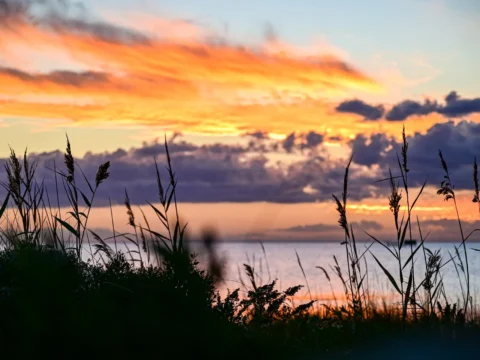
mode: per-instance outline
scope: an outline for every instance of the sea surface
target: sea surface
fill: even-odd
[[[344,296],[342,283],[331,267],[335,265],[334,256],[337,260],[344,277],[348,277],[345,247],[337,242],[245,242],[241,243],[224,241],[215,245],[217,256],[225,262],[224,280],[220,287],[222,293],[239,288],[244,291],[249,284],[243,265],[248,264],[254,268],[257,286],[276,280],[279,289],[284,290],[291,286],[304,285],[296,298],[301,301],[315,300],[319,303],[330,304],[335,301],[341,302]],[[385,248],[378,244],[374,244],[367,250],[370,243],[358,243],[358,254],[364,254],[361,266],[367,273],[364,283],[373,298],[393,302],[399,300],[396,291],[372,255],[373,254],[391,274],[400,286],[398,261]],[[457,301],[462,298],[461,283],[453,262],[451,261],[441,269],[446,297],[449,302]],[[474,301],[479,299],[480,283],[480,252],[474,250],[480,247],[480,243],[467,244],[471,290]],[[455,256],[455,248],[459,243],[425,243],[427,248],[433,252],[439,250],[444,262],[450,259],[450,255]],[[417,285],[424,278],[425,264],[423,252],[419,250],[415,256],[415,268]],[[205,267],[208,261],[205,249],[198,243],[192,243],[191,248],[199,254],[200,263]],[[410,245],[402,247],[402,260],[406,261],[412,251]],[[408,280],[409,266],[403,270],[404,282]],[[459,268],[460,278],[464,281],[463,274]],[[325,269],[330,279],[324,273],[319,267]],[[124,250],[126,246],[118,244],[119,248]],[[463,247],[459,247],[460,253],[463,257]]]
[[[285,289],[290,286],[301,285],[305,286],[301,293],[307,301],[311,297],[319,301],[329,303],[335,298],[341,300],[344,292],[342,283],[331,267],[335,265],[334,256],[335,256],[345,278],[348,277],[345,247],[338,243],[296,243],[225,243],[219,244],[217,250],[220,255],[225,257],[226,261],[225,287],[232,289],[239,286],[240,276],[245,283],[246,277],[242,268],[244,263],[253,265],[261,284],[277,278],[280,289]],[[396,297],[396,290],[390,283],[384,272],[373,257],[372,253],[392,275],[400,286],[398,262],[387,249],[378,244],[373,245],[367,250],[369,243],[359,243],[358,248],[358,254],[365,253],[362,266],[367,272],[365,283],[374,298],[395,301]],[[480,289],[480,252],[473,250],[480,247],[480,243],[467,244],[467,254],[469,262],[470,281],[472,295],[475,300]],[[452,260],[441,271],[447,299],[451,302],[461,298],[461,289],[458,275]],[[438,249],[444,261],[449,260],[450,254],[455,257],[455,243],[429,243],[425,246],[433,252]],[[425,262],[423,253],[420,249],[415,256],[415,269],[417,282],[423,280],[425,271]],[[411,252],[410,245],[402,248],[403,261],[407,260]],[[408,279],[409,271],[407,266],[404,271],[404,281]],[[323,271],[317,267],[323,267],[327,272],[331,281],[329,281]],[[459,254],[463,255],[462,247]],[[459,269],[461,278],[463,273]]]

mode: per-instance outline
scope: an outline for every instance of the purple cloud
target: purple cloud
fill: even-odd
[[[373,106],[368,104],[360,100],[357,99],[345,101],[339,104],[336,108],[336,112],[350,113],[357,114],[363,116],[365,120],[376,120],[380,119],[383,115],[385,111],[383,105]]]

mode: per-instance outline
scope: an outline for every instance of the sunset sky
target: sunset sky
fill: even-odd
[[[127,227],[123,204],[125,187],[136,206],[157,200],[154,158],[161,164],[166,163],[162,140],[166,134],[178,179],[181,214],[194,234],[205,225],[216,227],[223,239],[306,239],[335,240],[342,238],[331,193],[341,195],[344,168],[353,150],[354,157],[350,175],[350,200],[349,215],[362,238],[362,229],[388,239],[393,222],[388,205],[389,184],[375,182],[388,176],[389,165],[397,176],[396,155],[400,148],[402,127],[407,128],[411,189],[416,192],[428,175],[427,189],[419,202],[416,214],[432,240],[457,240],[453,205],[435,194],[443,177],[437,152],[440,148],[448,162],[459,197],[460,212],[469,230],[480,224],[478,206],[472,203],[473,191],[472,164],[475,156],[480,157],[480,47],[480,2],[473,0],[336,0],[264,0],[260,1],[192,0],[87,0],[79,1],[0,0],[0,178],[5,181],[4,164],[11,148],[20,154],[26,148],[39,165],[38,174],[51,187],[53,183],[48,168],[54,161],[61,165],[67,132],[75,156],[87,175],[93,178],[99,163],[111,161],[111,176],[98,193],[96,214],[90,225],[99,228],[108,228],[110,211],[106,206],[110,197],[120,232]],[[0,189],[0,201],[6,195]]]

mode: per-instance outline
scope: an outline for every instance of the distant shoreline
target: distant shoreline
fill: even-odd
[[[289,244],[311,244],[309,243],[318,244],[336,244],[341,245],[341,240],[276,240],[256,240],[245,240],[233,239],[231,240],[220,240],[216,241],[216,244],[254,244],[265,243],[280,244],[284,243]],[[456,244],[462,241],[451,241],[439,240],[435,241],[427,240],[424,242],[427,244]],[[480,243],[480,239],[468,241],[466,244],[475,243],[477,244]],[[357,243],[372,243],[372,241],[364,240],[356,240]],[[188,243],[196,243],[201,244],[204,242],[200,240],[192,240]],[[112,244],[115,242],[112,240],[107,240],[106,243]],[[417,242],[417,244],[412,246],[417,246],[421,242]],[[395,244],[392,240],[392,245]],[[409,244],[404,246],[410,246]]]

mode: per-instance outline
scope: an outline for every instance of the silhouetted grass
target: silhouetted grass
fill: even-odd
[[[391,171],[388,180],[391,190],[388,201],[394,222],[397,242],[393,248],[367,232],[372,242],[361,252],[347,213],[349,170],[353,155],[346,168],[342,195],[334,198],[339,216],[339,223],[345,234],[343,244],[348,267],[342,270],[336,257],[331,268],[343,285],[346,301],[339,303],[331,285],[336,306],[315,306],[303,265],[297,253],[297,261],[307,286],[310,301],[296,305],[294,299],[302,285],[280,290],[276,278],[272,280],[267,260],[268,282],[261,283],[254,264],[245,264],[243,271],[247,279],[242,286],[221,297],[216,286],[222,281],[224,264],[215,251],[215,234],[209,230],[203,237],[209,265],[200,267],[196,255],[189,248],[184,224],[180,220],[176,192],[177,183],[166,141],[167,181],[163,180],[155,161],[159,206],[149,202],[150,209],[156,216],[160,227],[153,226],[142,211],[137,215],[125,190],[125,206],[132,233],[117,234],[112,214],[112,239],[103,238],[87,227],[97,192],[109,176],[110,162],[101,163],[94,179],[89,180],[75,161],[68,137],[63,170],[54,164],[52,171],[56,185],[56,194],[48,194],[43,184],[35,179],[36,164],[30,162],[26,152],[19,159],[13,150],[6,166],[7,180],[3,185],[7,195],[0,205],[0,350],[6,358],[30,358],[42,356],[57,358],[100,358],[127,359],[153,357],[169,359],[186,358],[257,358],[261,359],[360,358],[441,357],[453,350],[457,357],[478,350],[470,340],[480,335],[480,327],[472,299],[466,242],[472,234],[464,235],[451,176],[441,151],[439,156],[446,176],[438,193],[454,201],[462,241],[447,261],[426,246],[420,223],[414,216],[415,206],[427,182],[413,195],[408,182],[408,144],[403,131],[403,145],[398,160],[398,176]],[[378,264],[398,295],[400,305],[375,302],[368,288],[368,263],[371,259]],[[462,291],[462,304],[448,304],[442,277],[442,270],[450,261],[455,265]],[[373,244],[381,244],[397,263],[397,272],[390,272],[375,255]],[[71,208],[62,214],[58,197],[62,187]],[[474,201],[478,202],[478,175],[476,160],[473,167]],[[420,243],[407,249],[406,240],[412,240],[413,229],[419,229]],[[317,266],[331,284],[331,278],[326,266]],[[426,264],[423,275],[414,266],[419,260]],[[126,254],[118,251],[118,242],[129,245]],[[401,200],[406,201],[406,211],[400,215]],[[85,184],[85,189],[79,188],[79,176]],[[87,251],[89,260],[82,258],[82,251]]]

